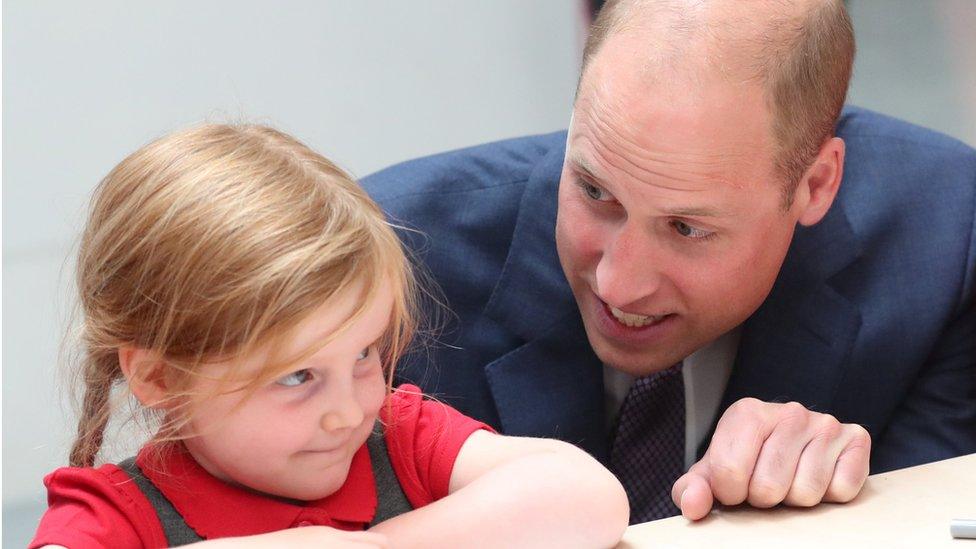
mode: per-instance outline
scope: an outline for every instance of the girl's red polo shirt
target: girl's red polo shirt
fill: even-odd
[[[137,464],[182,515],[189,526],[205,539],[260,534],[305,525],[323,525],[345,530],[363,530],[372,519],[378,502],[368,449],[364,445],[354,455],[346,482],[336,493],[317,501],[301,503],[273,498],[230,485],[210,475],[181,446],[159,455],[144,447],[137,457]],[[75,549],[113,547],[166,547],[166,540],[153,508],[126,473],[115,465],[107,464],[97,468],[61,468],[45,477],[49,507],[42,519],[30,548],[51,544]],[[416,508],[446,496],[453,466],[461,446],[470,434],[479,429],[491,429],[442,403],[423,399],[418,387],[403,385],[391,394],[381,412],[391,463],[408,500]]]

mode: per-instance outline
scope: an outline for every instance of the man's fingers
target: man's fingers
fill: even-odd
[[[746,500],[753,471],[763,444],[772,427],[765,413],[765,404],[755,399],[747,398],[736,402],[725,412],[718,424],[708,451],[709,481],[715,499],[726,505],[736,505]]]
[[[835,467],[838,457],[846,445],[843,437],[844,427],[833,416],[822,414],[817,417],[818,424],[809,442],[803,451],[798,463],[794,480],[784,501],[789,505],[803,507],[813,506],[821,502],[834,474]]]
[[[681,497],[683,493],[688,486],[694,474],[692,471],[694,469],[694,465],[691,470],[678,478],[672,487],[671,493],[672,501],[676,506],[680,507],[681,503]]]
[[[808,429],[810,412],[798,403],[793,402],[783,405],[775,428],[763,445],[749,483],[747,499],[750,505],[762,508],[772,507],[782,502],[786,497],[790,489],[797,471],[798,463],[807,441],[805,435]]]
[[[713,505],[712,491],[707,479],[693,469],[678,479],[672,490],[672,498],[674,502],[681,510],[684,517],[690,520],[698,520],[708,515]]]
[[[715,500],[727,505],[737,505],[747,500],[755,507],[770,507],[782,502],[796,506],[813,506],[823,501],[846,502],[854,498],[861,489],[868,472],[871,443],[869,433],[858,425],[842,424],[831,415],[812,412],[797,403],[771,404],[748,398],[734,403],[722,416],[705,457],[674,485],[672,498],[686,517],[697,519],[707,514]],[[710,489],[710,494],[704,494],[704,482]]]
[[[869,472],[871,441],[869,434],[861,425],[844,425],[848,435],[847,444],[838,457],[832,478],[824,497],[824,501],[841,503],[845,503],[854,499],[861,490]]]
[[[680,507],[681,496],[684,491],[692,480],[697,477],[703,478],[706,482],[709,476],[708,469],[708,453],[706,452],[705,457],[692,465],[686,473],[677,479],[672,487],[671,495],[673,503]]]

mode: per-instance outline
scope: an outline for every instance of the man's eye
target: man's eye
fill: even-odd
[[[702,240],[706,239],[714,235],[715,233],[696,228],[681,221],[675,220],[670,223],[678,234],[689,239]]]
[[[357,355],[357,361],[360,361],[364,360],[369,357],[371,347],[368,347],[364,349]]]
[[[604,189],[598,186],[581,179],[579,179],[578,184],[583,191],[589,198],[598,201],[605,202],[614,201],[614,196]]]
[[[301,369],[283,376],[275,381],[276,384],[288,387],[292,387],[301,385],[309,381],[312,377],[311,371],[307,369]]]

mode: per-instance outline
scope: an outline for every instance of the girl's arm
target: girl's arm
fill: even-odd
[[[349,532],[322,526],[309,526],[244,537],[226,538],[198,542],[185,547],[204,547],[212,549],[275,549],[283,547],[296,548],[305,547],[319,549],[325,548],[336,549],[380,549],[389,547],[387,539],[380,534],[369,532]],[[45,545],[37,549],[70,549],[60,545]]]
[[[624,489],[614,475],[583,451],[567,443],[555,440],[501,436],[477,430],[464,443],[456,460],[451,477],[448,497],[376,525],[371,531],[383,533],[398,547],[455,547],[475,545],[485,547],[609,547],[617,543],[628,525],[629,507]]]
[[[195,543],[184,547],[204,547],[212,549],[272,549],[284,547],[292,548],[339,549],[378,549],[390,547],[385,536],[370,532],[350,532],[322,526],[309,526],[284,530],[263,534],[232,538],[223,538]]]

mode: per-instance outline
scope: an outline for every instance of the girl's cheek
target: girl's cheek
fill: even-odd
[[[381,369],[378,369],[377,374],[363,380],[363,386],[361,396],[363,407],[370,415],[377,415],[386,397],[386,384]]]

